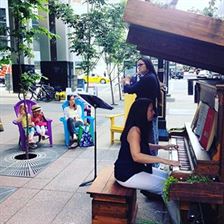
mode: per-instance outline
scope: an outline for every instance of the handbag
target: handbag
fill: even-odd
[[[86,128],[79,129],[81,130],[81,133],[79,133],[79,146],[82,147],[89,147],[94,145],[92,136],[91,135],[88,129],[88,126],[84,127]]]

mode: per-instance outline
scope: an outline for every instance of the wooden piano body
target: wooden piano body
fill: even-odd
[[[124,15],[124,19],[129,25],[129,29],[127,41],[133,44],[137,45],[137,49],[143,54],[183,64],[224,74],[224,65],[223,61],[224,55],[224,21],[214,19],[209,17],[181,11],[179,10],[163,8],[153,5],[149,2],[138,0],[128,0]],[[174,171],[173,175],[184,178],[192,173],[207,175],[217,181],[206,184],[202,183],[195,184],[181,183],[174,184],[171,188],[170,197],[182,201],[194,201],[222,205],[218,207],[223,209],[224,201],[224,83],[215,81],[211,82],[202,81],[197,84],[198,88],[197,94],[198,102],[201,100],[205,102],[211,107],[218,107],[218,125],[216,129],[216,137],[215,150],[219,150],[219,154],[218,159],[214,160],[201,147],[197,137],[191,129],[191,125],[187,124],[183,133],[179,133],[180,137],[185,136],[185,140],[187,147],[193,149],[193,152],[189,154],[193,161],[193,170],[183,171]],[[219,223],[224,223],[224,210],[218,214],[222,214],[223,218],[218,218]],[[178,135],[178,133],[173,134]]]
[[[208,106],[217,110],[217,124],[215,130],[215,137],[212,145],[210,149],[206,151],[200,144],[198,136],[194,133],[190,124],[186,124],[185,129],[181,132],[171,132],[170,135],[171,139],[180,139],[184,141],[184,152],[186,149],[188,157],[190,166],[187,170],[175,169],[171,175],[172,175],[179,179],[179,182],[172,185],[170,189],[169,195],[172,200],[176,200],[181,201],[182,217],[186,217],[189,209],[189,204],[193,202],[196,203],[208,204],[214,208],[215,205],[215,214],[208,216],[213,218],[206,223],[213,224],[221,224],[224,220],[224,147],[224,82],[219,82],[215,81],[201,81],[196,84],[197,92],[197,96],[198,104],[201,100],[208,105]],[[212,182],[206,183],[190,183],[183,180],[187,179],[192,174],[209,177]],[[205,213],[209,213],[213,209],[208,208]],[[178,158],[181,163],[182,159]],[[185,221],[184,223],[189,223]]]
[[[184,146],[187,151],[188,156],[190,161],[190,169],[181,171],[181,168],[173,171],[172,175],[176,177],[181,180],[186,179],[189,175],[194,174],[203,175],[209,177],[213,181],[206,184],[201,183],[196,186],[183,181],[182,183],[175,184],[171,187],[170,196],[172,199],[188,201],[201,202],[215,204],[224,204],[224,132],[224,82],[222,83],[218,82],[214,80],[215,81],[201,81],[197,83],[198,93],[198,102],[202,101],[208,105],[212,108],[216,108],[217,112],[217,123],[215,131],[215,137],[211,148],[207,151],[203,148],[199,142],[199,138],[193,131],[190,124],[186,124],[185,128],[183,132],[171,132],[171,138],[179,140],[179,138],[184,140]],[[211,149],[213,153],[210,152]]]

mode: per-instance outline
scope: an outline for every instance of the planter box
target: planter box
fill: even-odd
[[[224,183],[215,182],[207,183],[194,183],[178,182],[178,183],[171,185],[170,192],[170,199],[184,201],[199,202],[212,204],[216,204],[223,205],[224,203]]]

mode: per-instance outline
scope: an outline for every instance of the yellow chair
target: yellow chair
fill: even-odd
[[[124,94],[124,113],[120,114],[116,114],[107,116],[110,120],[110,124],[111,140],[111,144],[113,144],[115,140],[114,137],[115,133],[122,133],[127,116],[129,112],[130,108],[136,97],[136,94]],[[121,117],[122,116],[123,116],[123,120],[121,125],[115,124],[115,118]]]

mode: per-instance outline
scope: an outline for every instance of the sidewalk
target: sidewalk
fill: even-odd
[[[93,178],[93,174],[94,156],[93,147],[88,148],[78,148],[66,151],[63,155],[33,178],[28,178],[4,176],[0,176],[0,187],[16,188],[7,198],[0,203],[0,224],[84,224],[91,223],[91,200],[88,194],[86,194],[88,187],[78,187],[82,182]],[[182,127],[185,121],[191,121],[195,108],[193,101],[193,96],[187,96],[187,80],[171,80],[170,85],[170,92],[171,96],[167,100],[167,127]],[[117,113],[122,111],[122,100],[113,111],[101,110],[97,109],[97,163],[98,173],[105,165],[112,165],[116,159],[119,148],[119,143],[110,146],[109,120],[104,117],[110,113]],[[0,108],[1,106],[0,116],[3,122],[5,131],[0,133],[0,151],[8,149],[15,146],[18,142],[18,130],[11,122],[15,117],[13,109],[13,105],[17,102],[17,95],[0,92]],[[164,213],[162,203],[157,201],[150,201],[138,192],[138,206],[137,223],[143,223],[143,220],[153,220],[160,224]],[[46,116],[53,119],[53,137],[54,147],[64,147],[64,139],[62,125],[58,119],[62,115],[60,102],[52,102],[50,103],[40,103],[45,112]]]

